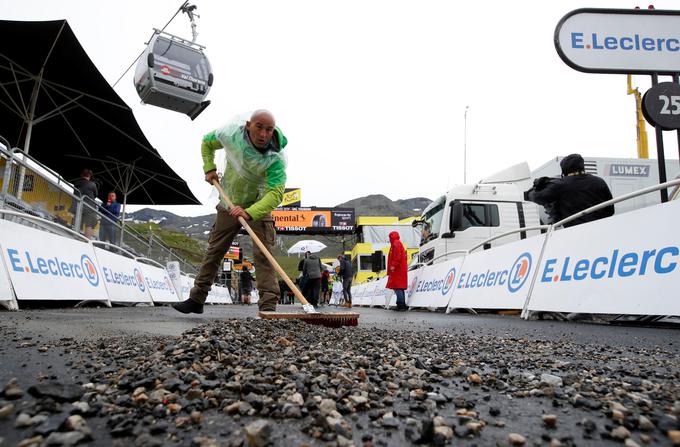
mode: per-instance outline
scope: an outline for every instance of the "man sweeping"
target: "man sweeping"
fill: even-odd
[[[201,149],[205,179],[209,184],[218,181],[235,206],[230,209],[222,198],[218,205],[216,218],[209,236],[208,248],[187,300],[172,306],[181,313],[203,313],[203,306],[224,256],[241,227],[238,217],[245,219],[258,237],[270,252],[275,240],[275,227],[270,212],[280,204],[284,194],[286,177],[286,161],[283,149],[287,143],[287,139],[275,124],[274,116],[268,110],[256,110],[245,123],[237,120],[204,136]],[[280,293],[274,269],[256,244],[253,245],[254,260],[258,270],[258,286],[260,298],[258,305],[260,311],[275,311]],[[224,149],[226,160],[225,172],[220,182],[216,169],[214,152],[219,149]]]

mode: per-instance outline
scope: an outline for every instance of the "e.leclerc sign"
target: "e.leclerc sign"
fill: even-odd
[[[579,71],[595,73],[648,74],[670,74],[680,72],[680,11],[649,10],[595,9],[578,9],[567,14],[558,24],[555,31],[554,39],[557,52],[566,64]]]

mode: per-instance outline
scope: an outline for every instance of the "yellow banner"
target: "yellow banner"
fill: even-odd
[[[287,191],[283,194],[283,199],[280,206],[282,207],[291,206],[296,206],[291,204],[297,204],[301,203],[301,190],[300,188]]]

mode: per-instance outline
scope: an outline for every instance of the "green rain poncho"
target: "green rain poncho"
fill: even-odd
[[[216,169],[215,161],[215,151],[222,148],[225,150],[226,168],[221,180],[221,185],[234,204],[242,207],[254,220],[258,220],[268,214],[280,204],[284,194],[286,177],[286,159],[283,150],[288,141],[279,128],[275,128],[274,134],[268,146],[260,152],[250,143],[245,124],[242,120],[233,122],[204,136],[201,149],[204,164],[203,168],[205,173]],[[220,199],[220,205],[226,209],[229,207]]]

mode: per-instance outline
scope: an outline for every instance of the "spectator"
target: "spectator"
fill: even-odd
[[[116,200],[116,193],[112,191],[108,194],[106,203],[100,205],[99,210],[103,217],[100,223],[99,239],[102,241],[106,241],[116,245],[116,223],[120,214],[120,205]]]
[[[84,229],[84,234],[88,239],[92,239],[94,232],[94,228],[97,223],[97,216],[95,210],[97,206],[95,200],[98,194],[97,186],[93,179],[93,172],[89,169],[85,168],[80,172],[80,177],[73,182],[74,188],[74,194],[78,197],[82,197],[82,204],[81,224]],[[75,199],[70,210],[74,215],[74,225],[76,220],[77,206]]]
[[[332,304],[337,305],[341,304],[341,301],[343,297],[343,282],[341,277],[334,275],[334,279],[332,287],[332,293],[331,298],[328,305]]]
[[[324,304],[328,303],[330,297],[329,286],[329,281],[330,275],[327,269],[323,268],[321,275],[321,303]]]
[[[307,278],[307,283],[305,288],[306,292],[305,296],[310,303],[314,306],[318,306],[319,302],[319,296],[321,280],[321,262],[319,257],[315,254],[310,253],[304,261],[303,266],[303,277]]]
[[[342,255],[339,255],[337,259],[339,260],[339,275],[342,279],[343,287],[343,297],[345,301],[344,306],[352,308],[351,284],[352,285],[353,272],[351,263]]]
[[[292,302],[292,292],[285,281],[281,280],[278,281],[280,292],[280,304],[291,304]]]
[[[243,304],[251,305],[251,293],[253,285],[252,282],[252,276],[247,266],[244,265],[242,269],[241,276],[241,295]]]
[[[405,302],[405,290],[407,287],[407,278],[408,274],[407,269],[407,260],[406,251],[402,243],[398,232],[393,231],[389,233],[390,244],[390,249],[388,257],[387,273],[388,277],[386,288],[394,290],[397,298],[397,304],[396,311],[402,311],[408,309]]]
[[[612,199],[611,191],[603,179],[585,172],[584,160],[580,154],[572,154],[563,158],[560,163],[562,174],[562,179],[543,177],[535,180],[533,188],[525,192],[525,199],[544,206],[551,217],[556,222],[593,206]],[[614,206],[610,205],[597,211],[584,215],[564,225],[567,227],[608,217],[614,215]]]

